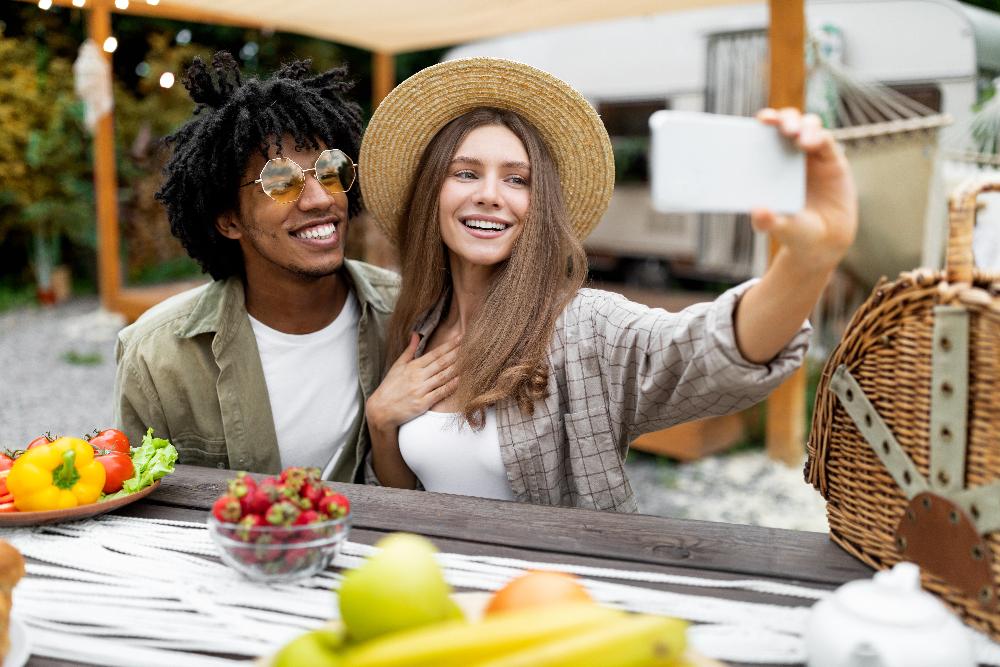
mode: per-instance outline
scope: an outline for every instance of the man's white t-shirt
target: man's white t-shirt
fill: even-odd
[[[357,347],[359,308],[354,293],[349,293],[342,310],[334,321],[319,331],[303,335],[289,334],[275,330],[250,317],[251,325],[257,342],[273,416],[282,467],[297,466],[312,466],[322,468],[325,478],[330,473],[361,410]]]

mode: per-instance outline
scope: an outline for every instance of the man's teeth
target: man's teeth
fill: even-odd
[[[464,224],[470,228],[488,230],[502,231],[506,229],[507,225],[497,222],[482,220],[471,219],[464,221]]]
[[[324,224],[308,228],[295,233],[294,235],[298,238],[307,239],[325,239],[331,237],[335,231],[336,227],[334,224]]]

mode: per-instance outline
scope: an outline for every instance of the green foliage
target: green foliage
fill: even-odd
[[[146,266],[130,275],[130,283],[137,285],[155,284],[174,281],[194,279],[203,275],[200,266],[186,254]]]
[[[69,350],[62,355],[62,360],[71,365],[90,366],[102,364],[103,358],[100,353],[92,352],[81,353],[75,350]]]
[[[966,4],[977,6],[991,11],[1000,12],[1000,0],[961,0]]]
[[[93,224],[93,191],[90,178],[90,160],[87,149],[88,142],[82,123],[83,105],[74,97],[71,64],[66,58],[53,57],[45,47],[29,39],[3,37],[0,41],[0,98],[5,100],[0,109],[0,170],[5,176],[0,186],[0,239],[14,227],[27,228],[49,245],[63,235],[75,240],[82,239]]]
[[[26,306],[35,302],[35,291],[33,287],[24,285],[16,285],[5,283],[0,283],[0,313]]]

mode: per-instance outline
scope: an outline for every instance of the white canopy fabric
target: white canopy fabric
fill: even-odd
[[[395,53],[453,45],[491,37],[570,24],[656,14],[678,10],[725,5],[763,4],[763,0],[483,0],[472,3],[459,3],[454,0],[424,0],[418,1],[376,0],[162,0],[153,7],[143,0],[133,0],[124,11],[115,9],[109,0],[87,0],[87,5],[104,2],[115,12],[259,27],[313,36],[378,52]],[[613,44],[601,44],[594,48],[614,48]],[[53,4],[68,5],[70,1],[57,1]]]

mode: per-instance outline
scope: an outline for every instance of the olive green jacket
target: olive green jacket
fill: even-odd
[[[178,450],[180,463],[271,473],[279,472],[281,463],[268,394],[257,345],[245,307],[243,283],[239,278],[231,278],[181,293],[154,307],[119,334],[116,350],[115,423],[136,444],[149,426],[157,436],[168,438]],[[383,375],[386,325],[398,293],[399,281],[397,274],[366,264],[347,260],[345,273],[359,302],[358,349],[359,384],[362,395],[362,410],[355,420],[351,436],[330,478],[337,481],[355,481],[370,444],[364,421],[364,401],[378,385]]]

